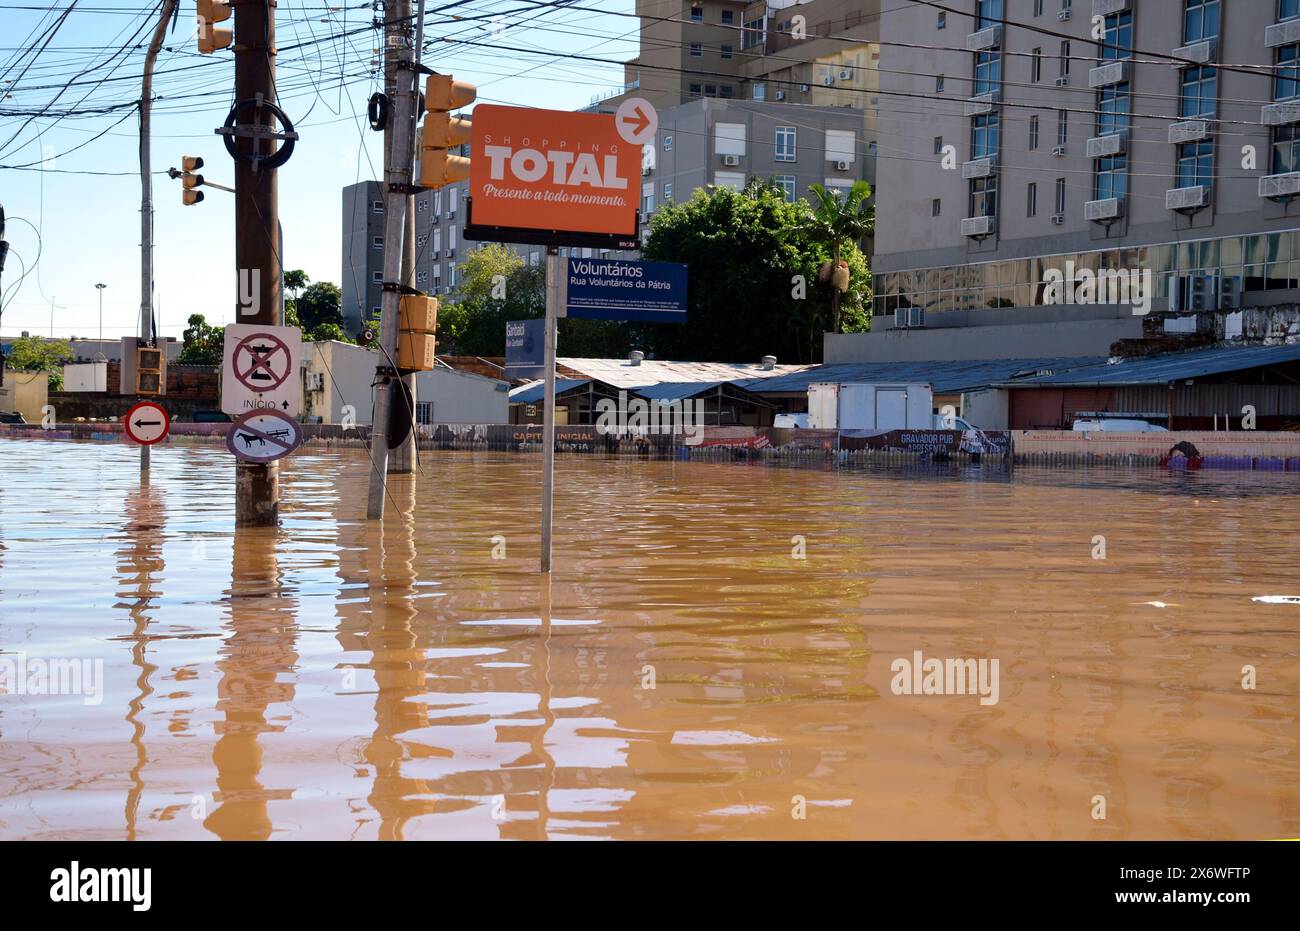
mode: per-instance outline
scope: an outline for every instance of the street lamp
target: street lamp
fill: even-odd
[[[102,344],[103,338],[102,323],[103,291],[108,285],[98,282],[95,286],[99,292],[99,340],[100,346],[98,347],[102,352]]]

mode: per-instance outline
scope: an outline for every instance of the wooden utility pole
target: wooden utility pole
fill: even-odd
[[[236,241],[235,254],[241,298],[251,297],[251,305],[236,308],[237,322],[279,326],[282,322],[282,279],[277,170],[258,163],[257,156],[270,156],[276,147],[274,117],[264,104],[276,103],[274,0],[231,0],[234,13],[235,105],[241,108],[236,116],[234,142],[240,157],[235,160]],[[278,521],[278,462],[259,464],[236,460],[236,526],[274,526]]]
[[[371,460],[367,507],[367,519],[382,519],[389,458],[389,428],[392,404],[405,404],[396,367],[402,259],[401,240],[412,182],[414,143],[412,117],[415,81],[410,24],[409,0],[400,0],[405,4],[406,16],[398,15],[398,2],[387,6],[385,25],[385,62],[392,60],[395,72],[390,114],[391,142],[386,146],[383,289],[381,303],[380,345],[382,353],[375,379],[370,456]]]
[[[152,194],[151,157],[151,133],[152,83],[154,67],[165,36],[166,27],[176,11],[177,0],[164,0],[159,20],[152,36],[145,60],[140,107],[140,125],[139,158],[142,194],[141,215],[141,282],[140,331],[142,340],[149,346],[154,344],[153,313],[154,276],[153,261],[154,213]],[[151,461],[149,445],[140,445],[140,468],[142,473],[149,472]],[[165,384],[158,387],[165,393]]]

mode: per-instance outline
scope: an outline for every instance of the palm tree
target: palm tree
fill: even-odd
[[[857,180],[843,197],[839,192],[831,192],[822,184],[815,183],[809,186],[816,199],[811,220],[802,227],[812,239],[827,246],[832,254],[832,274],[839,267],[841,252],[846,245],[859,242],[874,231],[874,210],[866,203],[871,194],[870,184],[864,180]],[[840,306],[842,289],[833,281],[832,294],[832,332],[840,333]]]

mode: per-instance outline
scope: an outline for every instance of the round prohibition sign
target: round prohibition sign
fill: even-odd
[[[303,438],[301,426],[294,418],[273,409],[254,409],[240,415],[232,424],[227,433],[226,444],[229,451],[241,460],[254,463],[268,463],[290,454],[300,446]]]
[[[170,419],[166,410],[159,404],[149,401],[136,403],[123,417],[125,431],[129,439],[140,445],[153,445],[167,436],[170,425]]]
[[[232,366],[236,380],[248,389],[260,393],[276,389],[286,381],[291,373],[291,357],[287,344],[272,334],[262,333],[247,336],[238,343],[232,355]],[[277,373],[272,361],[277,359],[283,353],[283,372]],[[252,360],[246,371],[240,356],[245,352]]]

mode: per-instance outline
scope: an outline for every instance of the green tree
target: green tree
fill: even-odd
[[[834,284],[833,276],[842,259],[842,255],[850,249],[855,249],[860,242],[874,232],[874,209],[867,203],[871,193],[870,185],[865,180],[857,180],[846,193],[829,191],[824,185],[815,183],[809,187],[815,199],[812,218],[800,226],[812,239],[828,248],[831,254],[831,266],[827,271],[832,277],[830,295],[832,333],[841,333],[841,289]]]
[[[60,339],[45,339],[38,336],[23,336],[13,342],[6,357],[7,367],[20,371],[45,372],[48,376],[50,390],[61,390],[63,386],[63,365],[73,361],[75,356],[68,341]]]
[[[286,271],[283,276],[283,287],[292,294],[285,302],[285,325],[301,327],[297,312],[296,304],[300,291],[308,285],[310,279],[306,272],[300,269]]]
[[[832,257],[831,244],[816,237],[813,209],[804,201],[787,202],[784,191],[773,183],[751,180],[742,191],[713,187],[697,190],[688,201],[664,205],[655,213],[643,251],[645,259],[686,263],[690,269],[687,323],[632,326],[626,331],[636,346],[660,358],[755,362],[770,353],[787,362],[820,361],[821,335],[830,323],[823,309],[831,305],[832,283],[820,281],[818,271]],[[851,282],[842,304],[851,311],[855,329],[866,324],[861,304],[870,287],[866,260],[853,241],[842,246],[840,258],[848,264]]]
[[[468,253],[459,269],[460,277],[457,301],[444,304],[439,309],[438,342],[439,352],[499,356],[504,353],[505,325],[507,321],[542,317],[545,309],[545,267],[527,265],[520,256],[501,244],[489,243]]]
[[[307,286],[294,301],[295,317],[305,334],[310,334],[322,325],[335,324],[341,328],[343,321],[341,310],[341,289],[333,283],[317,281]]]
[[[208,325],[203,314],[192,314],[188,319],[188,325],[183,332],[183,343],[182,350],[177,359],[179,364],[207,365],[221,365],[223,353],[224,331],[221,327]]]

